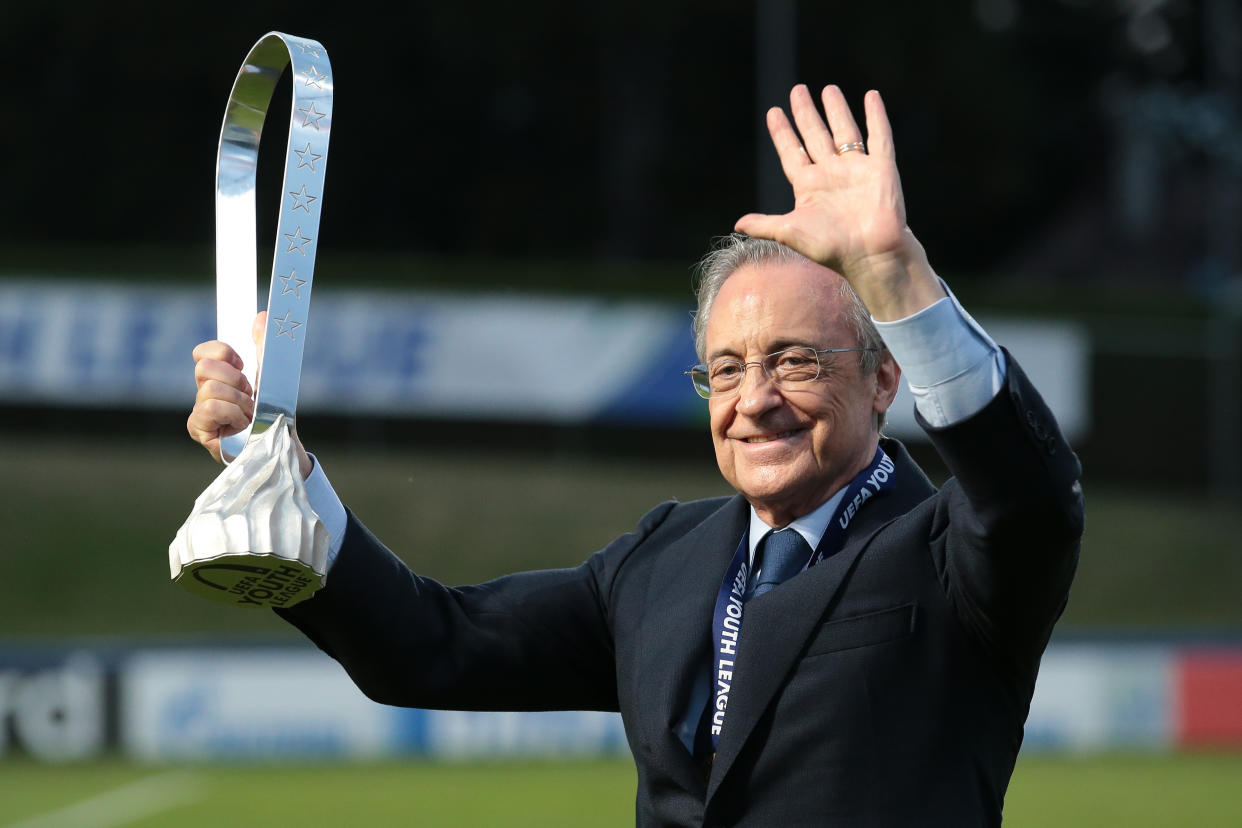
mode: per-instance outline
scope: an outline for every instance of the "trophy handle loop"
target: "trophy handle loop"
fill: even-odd
[[[255,418],[247,430],[221,440],[221,456],[230,463],[252,437],[263,433],[283,414],[288,428],[294,426],[319,230],[332,112],[333,84],[331,67],[326,50],[318,41],[271,31],[255,43],[238,73],[226,109],[218,147],[216,185],[216,254],[217,338],[233,347],[243,359],[245,373],[255,391]],[[262,128],[278,80],[292,66],[292,96],[281,201],[267,304],[268,321],[263,340],[264,366],[256,377],[256,350],[250,331],[259,306],[256,266],[256,175]]]

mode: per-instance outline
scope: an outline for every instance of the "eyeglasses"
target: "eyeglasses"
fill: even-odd
[[[709,363],[696,365],[684,373],[690,377],[696,392],[705,399],[727,397],[738,391],[748,366],[759,365],[766,376],[781,388],[817,380],[821,374],[823,366],[821,355],[851,352],[871,352],[880,350],[874,347],[859,347],[816,349],[809,347],[792,347],[767,355],[761,361],[745,362],[734,359],[716,359]]]

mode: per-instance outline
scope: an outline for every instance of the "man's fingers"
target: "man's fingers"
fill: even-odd
[[[795,123],[811,160],[821,163],[835,154],[834,136],[821,118],[808,88],[803,84],[799,84],[791,90],[790,98],[791,110]]]
[[[735,231],[757,238],[771,239],[791,246],[795,239],[789,221],[789,215],[775,215],[755,213],[750,213],[737,220],[734,227]]]
[[[812,162],[793,127],[784,112],[778,107],[772,107],[767,114],[767,126],[786,178],[792,183],[798,171]]]
[[[268,313],[265,309],[257,313],[252,323],[252,338],[256,345],[262,347]]]
[[[843,94],[837,85],[828,85],[823,89],[822,96],[825,113],[832,136],[832,153],[836,154],[837,149],[840,145],[858,142],[862,141],[861,133]]]
[[[250,423],[250,419],[237,405],[218,399],[207,399],[196,403],[187,420],[187,424],[192,434],[205,435],[212,437],[237,433],[245,429]]]
[[[864,99],[864,105],[868,136],[868,150],[871,155],[884,157],[895,162],[895,148],[893,142],[891,127],[882,98],[879,92],[875,90],[869,90]]]
[[[771,239],[789,247],[814,261],[826,264],[828,251],[816,244],[814,240],[795,219],[796,213],[776,215],[753,213],[745,215],[735,222],[735,231],[757,238]]]
[[[204,446],[216,461],[221,461],[219,438],[240,432],[249,424],[249,419],[238,406],[216,399],[211,399],[198,402],[187,419],[187,430],[192,439]]]
[[[252,338],[256,346],[256,352],[260,367],[262,361],[268,312],[264,310],[258,312],[252,324]]]
[[[253,415],[254,409],[254,403],[250,395],[243,392],[232,385],[213,379],[208,379],[201,383],[196,394],[196,405],[209,400],[216,400],[233,405],[240,409],[246,417],[247,423]]]
[[[194,407],[189,417],[201,425],[204,430],[213,430],[211,424],[236,426],[238,431],[248,425],[253,415],[254,404],[250,397],[231,385],[214,380],[208,380],[201,384],[196,394]]]
[[[734,231],[756,238],[771,238],[764,232],[770,225],[770,221],[773,217],[768,215],[756,213],[751,213],[743,216],[736,221]]]
[[[192,439],[204,446],[216,461],[221,461],[219,442],[221,437],[238,433],[245,429],[253,419],[254,405],[251,386],[239,368],[240,360],[224,361],[205,354],[237,357],[228,346],[218,342],[210,342],[196,348],[195,376],[197,387],[195,404],[187,420],[187,430]]]
[[[187,423],[187,430],[192,440],[203,446],[215,461],[223,463],[220,445],[220,441],[218,435],[205,435],[198,433],[188,420]]]
[[[243,372],[243,361],[233,348],[218,339],[196,345],[193,352],[197,390],[195,404],[186,421],[187,430],[192,439],[205,447],[214,459],[221,462],[220,439],[240,432],[250,425],[254,415],[253,387]],[[257,346],[256,373],[261,364],[263,340],[267,322],[267,312],[257,313],[252,326],[252,336]]]
[[[240,370],[229,363],[207,358],[203,358],[196,362],[194,372],[196,383],[200,388],[207,381],[214,380],[237,389],[242,393],[248,396],[253,396],[253,390],[245,375]]]
[[[198,344],[193,350],[192,357],[196,362],[205,359],[210,359],[230,364],[239,369],[243,368],[241,357],[227,344],[218,340],[212,340]]]

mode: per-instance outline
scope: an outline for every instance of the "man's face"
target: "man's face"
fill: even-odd
[[[780,527],[813,510],[844,485],[872,459],[878,438],[874,425],[875,413],[886,410],[896,390],[899,371],[886,352],[879,372],[865,376],[860,371],[860,352],[823,355],[819,380],[779,390],[758,365],[748,367],[738,392],[731,396],[709,400],[710,423],[718,464],[726,480],[743,494],[767,523]],[[727,279],[712,305],[705,337],[707,362],[721,357],[756,363],[768,354],[796,345],[819,349],[858,346],[857,335],[847,316],[848,303],[838,293],[842,277],[827,268],[804,260],[744,266]]]

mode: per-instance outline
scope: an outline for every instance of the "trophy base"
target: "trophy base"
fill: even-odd
[[[195,561],[184,565],[174,579],[180,585],[188,591],[209,599],[235,606],[255,608],[269,607],[276,608],[291,607],[310,597],[323,585],[325,577],[306,564],[270,555],[243,553],[223,555],[209,560]]]

